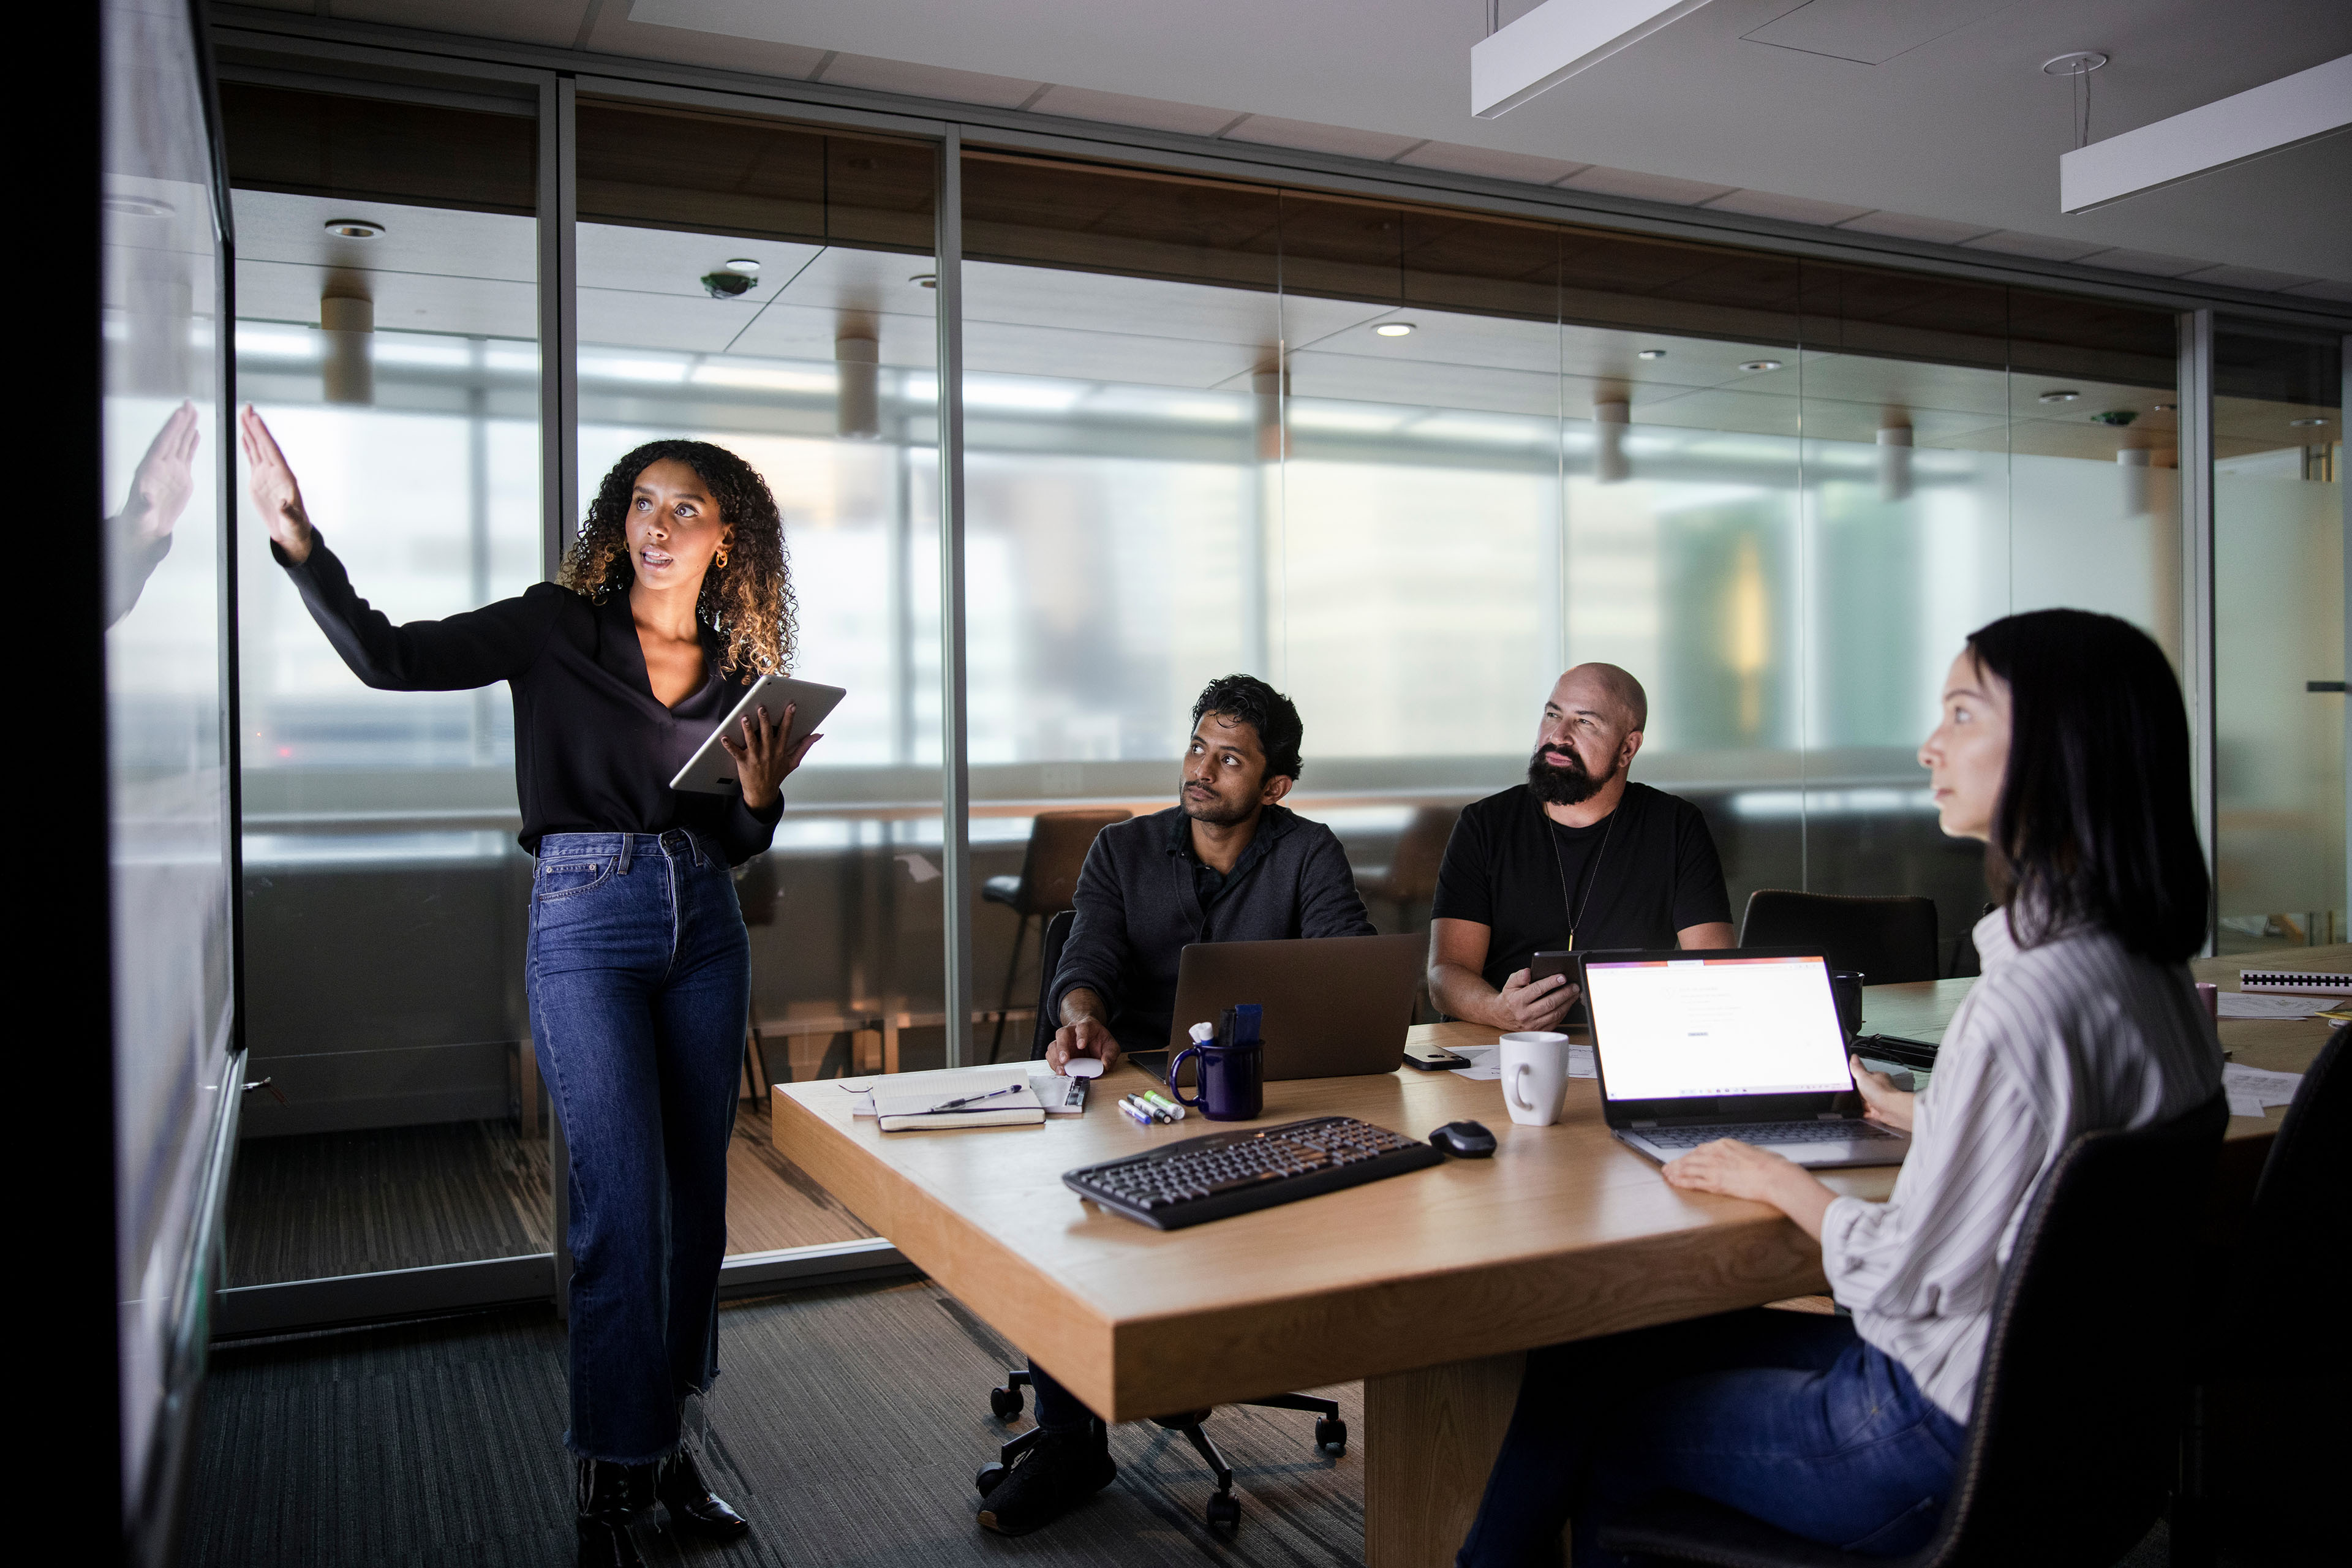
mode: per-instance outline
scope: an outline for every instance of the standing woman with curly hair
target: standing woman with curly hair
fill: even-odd
[[[757,471],[723,447],[688,440],[654,441],[625,456],[601,483],[561,581],[446,620],[396,626],[362,599],[307,516],[291,467],[250,406],[241,419],[252,497],[270,532],[273,551],[333,647],[364,684],[382,689],[448,691],[508,680],[513,694],[521,846],[536,857],[525,977],[535,1051],[570,1149],[570,1449],[578,1460],[578,1541],[581,1563],[632,1568],[643,1562],[627,1531],[632,1515],[659,1499],[680,1527],[715,1539],[740,1539],[750,1525],[708,1488],[682,1436],[682,1405],[716,1378],[716,1286],[725,1246],[726,1163],[749,993],[749,947],[729,868],[767,848],[782,808],[781,786],[818,736],[786,752],[792,711],[747,720],[727,744],[742,785],[735,796],[677,794],[667,784],[762,673],[782,669],[790,658],[794,610],[777,505]]]

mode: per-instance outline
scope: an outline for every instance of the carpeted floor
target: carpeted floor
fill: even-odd
[[[551,1207],[548,1139],[522,1137],[512,1121],[477,1121],[253,1139],[240,1145],[226,1215],[229,1283],[247,1286],[545,1252],[550,1247]],[[773,1147],[768,1117],[748,1103],[740,1107],[729,1157],[729,1251],[755,1252],[855,1239],[873,1234]]]
[[[1283,1568],[1359,1563],[1361,1557],[1362,1459],[1355,1447],[1335,1461],[1314,1449],[1311,1415],[1223,1407],[1210,1426],[1236,1471],[1244,1521],[1230,1543],[1211,1535],[1201,1516],[1213,1484],[1184,1439],[1147,1424],[1113,1429],[1120,1479],[1097,1500],[1046,1531],[1012,1542],[980,1531],[971,1476],[1009,1432],[989,1415],[985,1394],[1017,1357],[950,1298],[928,1283],[838,1288],[730,1305],[721,1310],[721,1378],[709,1401],[711,1480],[755,1522],[751,1542],[730,1549],[683,1542],[648,1526],[643,1542],[656,1563],[855,1565],[1018,1562],[1025,1565],[1223,1563]],[[564,1335],[550,1311],[535,1310],[217,1348],[204,1410],[184,1558],[189,1568],[479,1564],[558,1568],[572,1562],[570,1470],[558,1447],[565,1414]],[[1328,1391],[1360,1434],[1360,1385]]]

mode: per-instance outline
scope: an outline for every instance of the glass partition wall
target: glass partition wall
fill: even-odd
[[[2233,953],[2346,941],[2345,626],[2342,339],[2224,320],[2214,332],[2215,772],[2220,952]]]
[[[1935,897],[1950,964],[1984,900],[1978,854],[1939,834],[1914,752],[1934,721],[1944,669],[1969,630],[2011,610],[2063,603],[2116,612],[2179,649],[2180,543],[2173,463],[2173,318],[2015,290],[1444,211],[975,153],[964,158],[974,827],[1082,801],[1153,811],[1171,804],[1191,698],[1213,676],[1245,668],[1292,694],[1307,721],[1306,769],[1292,804],[1339,830],[1360,868],[1382,869],[1406,831],[1522,777],[1544,693],[1561,668],[1592,658],[1623,664],[1648,686],[1653,714],[1636,776],[1696,800],[1709,815],[1738,906],[1759,886]],[[1428,906],[1375,874],[1374,919],[1414,930]],[[975,935],[1004,952],[1013,918],[975,905]]]
[[[1544,691],[1570,662],[1617,661],[1649,686],[1653,718],[1636,773],[1707,813],[1738,904],[1762,886],[1934,897],[1952,973],[1984,898],[1978,854],[1940,836],[1914,754],[1965,633],[2011,610],[2073,604],[2126,616],[2186,660],[2172,314],[2053,293],[1303,189],[980,150],[961,157],[966,707],[950,710],[942,672],[936,141],[618,99],[299,91],[272,80],[224,92],[239,226],[237,372],[291,449],[320,523],[365,593],[397,619],[441,616],[519,591],[549,571],[547,473],[551,387],[576,399],[578,496],[641,441],[686,435],[728,445],[763,473],[782,507],[798,607],[793,670],[851,690],[790,796],[774,847],[739,876],[755,969],[730,1224],[735,1258],[855,1241],[869,1233],[773,1153],[760,1085],[940,1065],[950,1054],[943,939],[952,918],[971,931],[978,1050],[1024,1050],[1036,989],[1034,930],[980,889],[1017,874],[1040,811],[1171,803],[1192,700],[1211,678],[1249,670],[1292,694],[1307,720],[1306,770],[1292,804],[1339,832],[1384,930],[1426,923],[1425,870],[1460,805],[1522,777]],[[249,1026],[255,1066],[287,1099],[249,1107],[230,1219],[232,1285],[547,1255],[552,1245],[550,1145],[519,982],[529,864],[519,849],[506,693],[388,694],[361,689],[318,635],[247,516],[240,529]],[[2322,363],[2249,328],[2242,385],[2223,377],[2216,498],[2223,942],[2315,941],[2342,931],[2342,701],[2302,688],[2342,674],[2340,449],[2294,420],[2339,417]],[[944,733],[960,722],[971,765],[969,816],[942,816]],[[569,277],[544,277],[551,200],[573,216]],[[969,907],[942,900],[957,836],[973,851]],[[541,344],[549,289],[572,303],[564,341]]]

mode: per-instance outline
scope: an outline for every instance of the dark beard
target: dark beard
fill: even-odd
[[[1229,806],[1220,800],[1208,803],[1197,803],[1180,790],[1180,805],[1188,818],[1218,826],[1231,826],[1247,820],[1258,807],[1254,801],[1237,807]]]
[[[1539,747],[1531,758],[1528,773],[1529,790],[1539,803],[1567,806],[1578,805],[1592,797],[1614,777],[1617,770],[1612,763],[1608,773],[1596,777],[1588,771],[1578,753],[1564,750],[1559,753],[1568,758],[1570,765],[1565,768],[1553,767],[1545,761],[1548,748]]]

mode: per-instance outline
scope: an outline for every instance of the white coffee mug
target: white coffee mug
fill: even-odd
[[[1500,1077],[1509,1114],[1515,1124],[1549,1127],[1559,1120],[1563,1107],[1568,1078],[1569,1036],[1553,1032],[1522,1032],[1500,1036]]]

